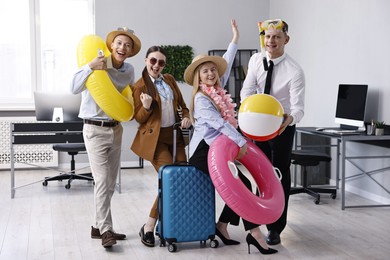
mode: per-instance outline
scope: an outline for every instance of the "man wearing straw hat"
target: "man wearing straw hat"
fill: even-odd
[[[135,55],[140,51],[141,46],[141,42],[134,34],[134,32],[126,27],[122,27],[109,33],[106,38],[106,44],[111,53],[106,59],[103,53],[97,53],[97,57],[92,60],[87,64],[81,67],[74,75],[71,86],[71,91],[75,94],[82,93],[82,100],[80,108],[79,117],[84,120],[83,135],[86,148],[94,181],[95,222],[91,229],[91,238],[102,239],[102,246],[108,248],[115,244],[117,240],[122,240],[126,238],[126,235],[114,232],[111,211],[111,199],[115,190],[116,181],[119,170],[123,128],[119,122],[110,117],[99,107],[85,84],[88,77],[92,74],[94,70],[106,70],[110,79],[117,90],[121,92],[129,85],[134,83],[134,67],[124,60]]]

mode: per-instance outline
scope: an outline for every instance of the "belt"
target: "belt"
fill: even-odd
[[[114,127],[118,125],[120,123],[117,121],[111,121],[97,120],[85,119],[82,121],[86,124],[88,124],[104,127]]]

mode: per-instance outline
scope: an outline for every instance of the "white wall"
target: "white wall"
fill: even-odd
[[[226,49],[232,38],[230,19],[236,19],[240,32],[239,48],[246,49],[259,49],[259,40],[257,23],[262,20],[268,19],[267,15],[269,10],[269,0],[248,0],[244,1],[230,0],[168,0],[164,1],[158,0],[139,1],[123,0],[96,0],[95,8],[96,34],[105,39],[106,34],[118,27],[126,26],[133,29],[142,42],[142,47],[139,54],[127,60],[135,66],[136,78],[139,78],[144,67],[144,58],[149,47],[155,45],[190,45],[194,50],[194,54],[207,54],[208,50],[215,49]],[[122,161],[137,161],[136,157],[131,153],[129,148],[133,140],[137,124],[133,122],[124,124],[125,132],[123,138]],[[189,107],[190,103],[191,88],[184,83],[179,86]]]
[[[390,9],[390,1],[384,0],[274,0],[247,0],[243,1],[231,0],[165,0],[134,1],[128,0],[96,0],[96,33],[104,38],[108,32],[120,26],[126,26],[133,29],[142,42],[142,48],[139,54],[128,60],[135,66],[136,78],[140,77],[144,64],[144,57],[147,49],[153,45],[189,45],[193,47],[195,54],[206,53],[209,49],[224,49],[231,39],[230,18],[236,18],[240,31],[239,48],[259,48],[259,42],[257,22],[272,18],[280,18],[288,21],[291,40],[285,50],[300,63],[306,74],[306,104],[305,115],[299,126],[333,126],[338,83],[365,83],[369,85],[369,106],[367,120],[378,119],[390,123],[390,104],[385,104],[384,99],[390,96],[390,78],[389,67],[390,51],[387,45],[390,39],[387,26],[390,22],[390,18],[387,14]],[[137,160],[128,150],[136,130],[136,123],[125,123],[125,130],[122,161]],[[354,144],[348,147],[348,151],[371,150],[376,153],[375,147]],[[349,189],[365,189],[372,186],[369,180],[364,179],[356,183]],[[179,84],[189,105],[190,88],[184,84]],[[375,176],[380,182],[390,184],[389,176],[379,174]],[[376,191],[381,198],[387,196],[381,191]],[[386,165],[386,161],[382,160],[375,164]],[[389,153],[389,149],[383,149],[380,153]],[[365,168],[373,163],[363,163]]]
[[[142,42],[142,48],[139,54],[129,60],[136,68],[136,75],[140,76],[142,70],[144,66],[144,59],[147,49],[153,45],[189,45],[193,47],[195,54],[206,53],[208,50],[226,48],[232,37],[230,19],[234,18],[237,20],[241,35],[239,43],[240,48],[259,48],[257,22],[265,18],[268,13],[269,5],[269,0],[248,0],[244,1],[230,0],[168,0],[164,1],[158,0],[139,1],[119,0],[96,0],[96,33],[104,38],[107,33],[119,26],[126,26],[133,29]]]
[[[369,84],[369,110],[365,120],[378,119],[390,123],[390,103],[385,104],[385,97],[390,98],[390,65],[389,61],[390,55],[390,49],[388,45],[390,38],[388,24],[390,24],[390,17],[387,13],[390,9],[390,1],[384,0],[328,0],[324,1],[300,0],[272,0],[270,8],[270,17],[282,17],[289,23],[291,40],[286,49],[302,66],[306,75],[306,104],[305,115],[300,125],[312,125],[325,126],[334,125],[334,117],[338,83],[358,83]]]
[[[369,85],[368,110],[366,116],[366,121],[373,119],[383,120],[390,124],[390,103],[385,103],[385,99],[390,97],[390,64],[389,31],[390,17],[388,13],[390,9],[390,1],[384,0],[328,0],[324,1],[316,0],[271,0],[270,5],[270,18],[282,18],[288,22],[291,39],[285,50],[298,61],[304,69],[306,77],[306,100],[305,115],[299,126],[330,126],[335,125],[334,120],[338,83],[362,83]],[[356,179],[347,183],[347,189],[360,194],[365,193],[370,197],[379,201],[390,203],[389,193],[381,189],[370,179],[365,177]],[[373,146],[360,144],[349,144],[346,152],[358,155],[364,154],[377,155],[390,155],[390,149],[382,149]],[[379,159],[374,161],[360,160],[353,160],[361,167],[367,171],[383,167],[389,166],[389,159]],[[386,187],[390,187],[390,179],[389,170],[382,174],[372,174],[373,178]],[[351,164],[347,164],[347,176],[360,173]]]

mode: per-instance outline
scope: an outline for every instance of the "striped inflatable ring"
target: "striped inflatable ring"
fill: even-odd
[[[116,89],[105,70],[95,70],[88,78],[85,84],[98,106],[109,116],[114,119],[121,122],[128,121],[134,116],[134,106],[131,88],[128,85],[121,93]],[[94,35],[87,35],[82,38],[77,47],[77,56],[78,66],[81,67],[88,63],[98,55],[99,50],[102,50],[106,57],[110,55],[110,51],[108,49],[104,40],[98,36]]]
[[[244,219],[253,223],[260,224],[269,224],[275,222],[281,215],[284,209],[285,200],[282,186],[276,170],[265,155],[256,145],[251,142],[247,142],[248,147],[247,153],[239,162],[247,169],[254,179],[260,191],[260,196],[257,196],[247,188],[239,178],[234,159],[238,153],[239,147],[230,139],[224,135],[221,135],[211,144],[208,155],[208,166],[211,179],[217,191],[226,204],[235,212]]]

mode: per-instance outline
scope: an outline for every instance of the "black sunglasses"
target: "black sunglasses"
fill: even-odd
[[[159,60],[153,57],[154,58],[149,58],[150,63],[153,65],[155,65],[157,62],[160,67],[164,67],[166,64],[167,63],[163,60]]]

